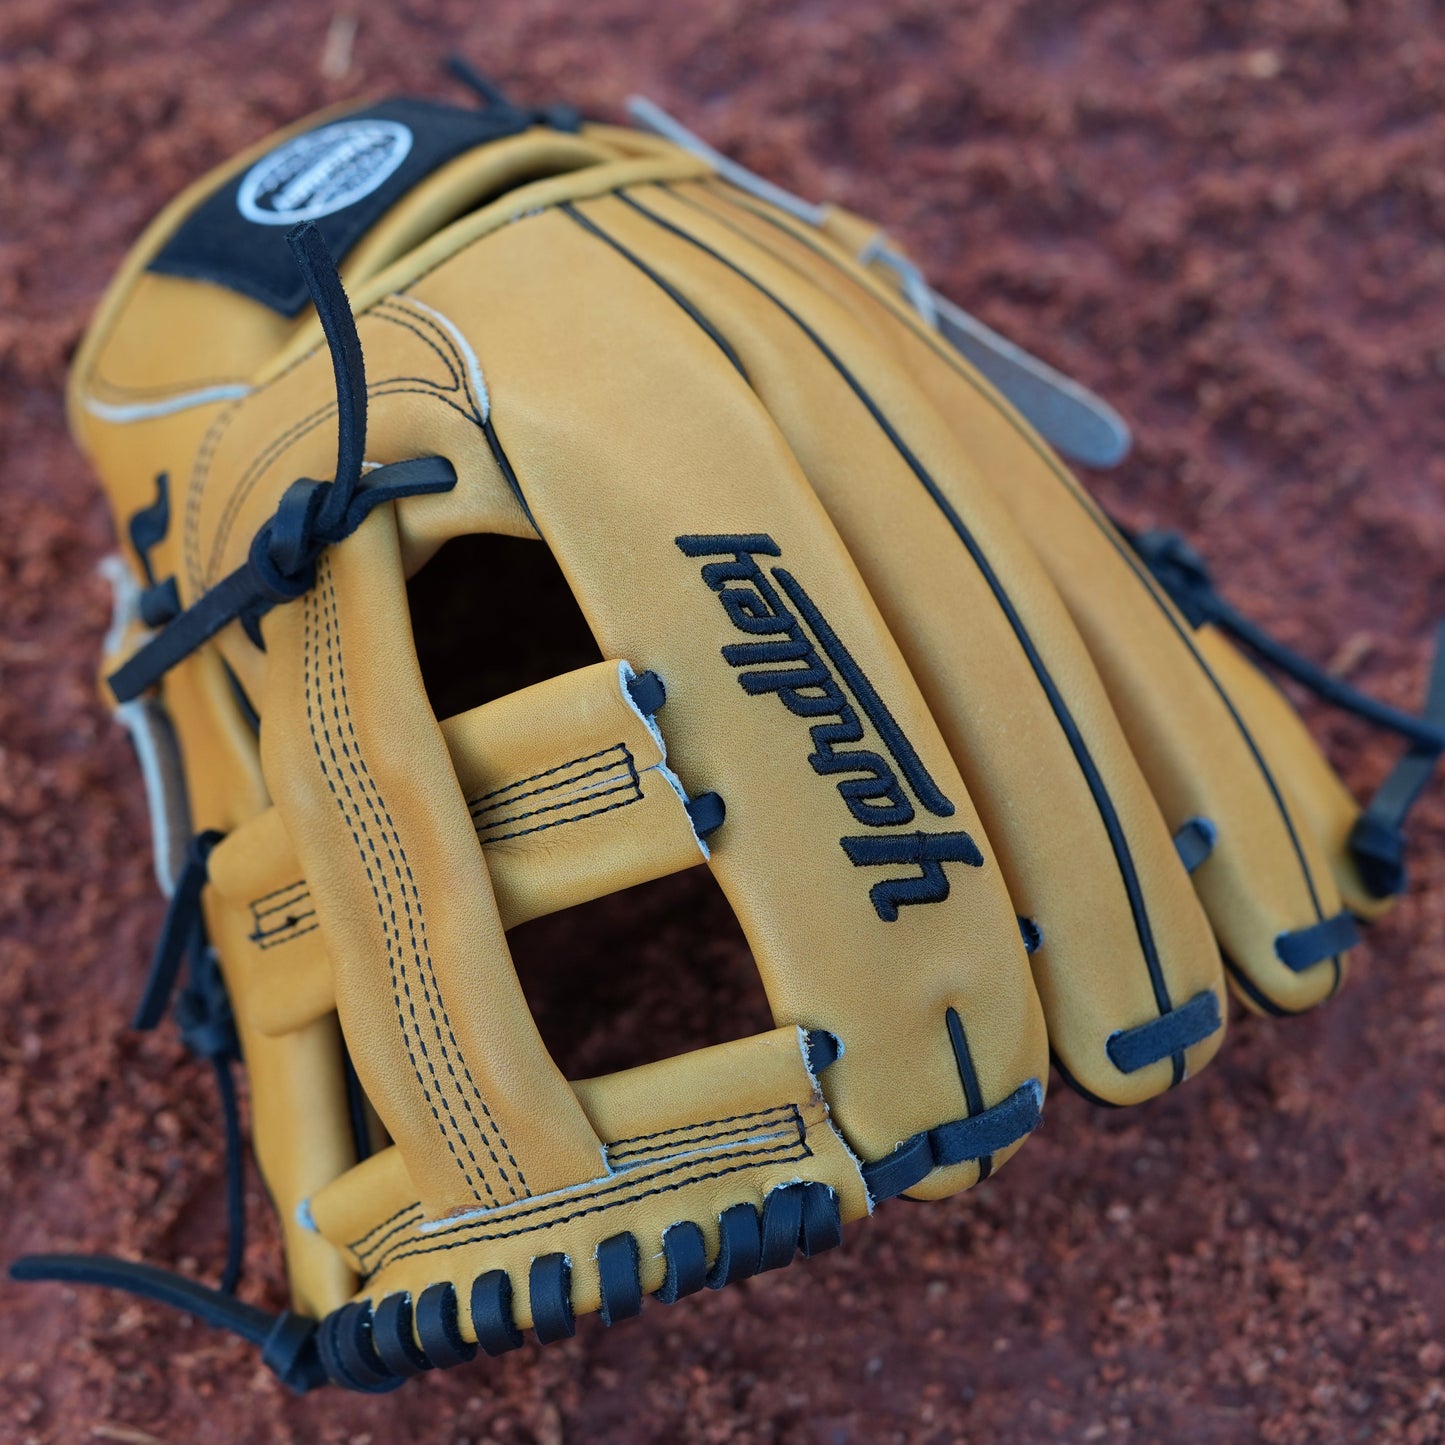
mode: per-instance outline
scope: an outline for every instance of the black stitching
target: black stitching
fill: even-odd
[[[414,1211],[420,1211],[420,1201],[412,1201],[396,1210],[391,1214],[374,1225],[355,1241],[347,1245],[348,1250],[359,1250],[366,1242],[373,1235],[401,1217]]]
[[[317,732],[317,714],[321,712],[321,689],[319,665],[319,636],[317,640],[316,670],[313,675],[312,630],[315,610],[320,608],[312,591],[304,598],[303,651],[307,714],[314,749],[321,771],[351,833],[373,892],[387,950],[394,1002],[402,1028],[402,1036],[418,1082],[446,1143],[474,1196],[480,1203],[481,1197],[466,1165],[459,1155],[418,1065],[411,1035],[405,1025],[400,995],[397,990],[398,962],[387,912],[366,851],[369,847],[380,871],[380,859],[350,787],[343,777],[341,781],[348,800],[343,802],[323,756]],[[417,1042],[440,1092],[441,1084],[426,1049],[425,1041],[418,1035]],[[327,727],[327,749],[338,772],[341,766]],[[366,835],[366,847],[357,832],[358,824]],[[330,565],[325,565],[326,582],[330,583]],[[392,920],[395,911],[391,903]]]
[[[1155,602],[1225,706],[1260,771],[1284,825],[1318,922],[1325,917],[1295,825],[1268,765],[1230,697],[1192,641],[1152,574],[1125,544],[1094,501],[1018,421],[1006,411],[1000,410],[1000,417],[1044,463],[1123,560]],[[905,303],[881,300],[849,274],[826,250],[776,218],[747,203],[741,198],[706,186],[706,193],[775,227],[831,263],[840,275],[895,315],[908,313]],[[959,379],[992,404],[990,398],[940,339],[932,335],[919,335],[932,352],[950,368]],[[729,223],[669,184],[659,183],[659,187],[728,227]],[[1251,984],[1247,990],[1256,1002],[1282,1014],[1292,1013],[1271,1001]],[[1332,958],[1335,977],[1330,995],[1337,991],[1343,978],[1340,957]],[[769,250],[782,264],[789,265],[786,259]],[[766,250],[755,237],[745,237]]]
[[[704,1145],[722,1140],[730,1140],[778,1131],[791,1123],[785,1116],[775,1116],[770,1124],[736,1125],[730,1128],[688,1136],[666,1143],[656,1143],[620,1152],[610,1147],[606,1149],[608,1161],[614,1164],[644,1160],[656,1162],[671,1158],[681,1158],[685,1152],[694,1152]]]
[[[525,778],[469,802],[469,809],[473,814],[508,807],[523,800],[579,782],[586,778],[613,771],[620,763],[626,765],[633,781],[638,780],[630,752],[619,743],[601,752],[549,770],[545,776],[573,767],[594,757],[602,757],[620,750],[623,757],[607,763],[494,803],[488,803],[487,799],[496,798],[502,793],[536,780],[535,778]]]
[[[611,1179],[607,1176],[588,1182],[600,1185],[583,1197],[595,1200],[613,1191],[634,1189],[640,1184],[686,1171],[690,1166],[687,1161],[659,1160]],[[788,1146],[766,1143],[715,1156],[712,1162],[747,1156],[761,1149],[765,1152],[781,1148],[802,1147],[810,1157],[812,1150],[807,1144],[807,1127],[796,1105],[785,1106],[797,1131],[797,1140]],[[552,1197],[520,1202],[523,1207],[512,1204],[500,1206],[501,1210],[509,1211],[506,1217],[495,1222],[505,1225],[518,1219],[529,1218],[565,1207],[566,1202]],[[438,1238],[452,1235],[460,1231],[468,1233],[487,1226],[488,1220],[461,1221],[430,1232],[425,1238]],[[374,1244],[366,1253],[378,1253]]]
[[[668,1160],[680,1160],[697,1152],[708,1152],[704,1146],[722,1141],[736,1142],[746,1139],[761,1140],[765,1138],[780,1137],[790,1132],[789,1120],[778,1119],[768,1125],[758,1125],[751,1129],[743,1126],[685,1137],[670,1144],[654,1144],[619,1153],[609,1149],[607,1155],[609,1163],[636,1163],[640,1161],[658,1163]]]
[[[255,941],[261,941],[291,931],[298,924],[317,915],[314,907],[308,908],[303,912],[296,912],[295,909],[311,902],[309,892],[300,895],[286,912],[286,916],[280,924],[269,928],[262,928],[258,920],[257,926],[250,936]],[[274,913],[265,916],[273,917]]]
[[[630,756],[630,752],[621,742],[593,753],[511,782],[469,801],[469,808],[484,802],[513,788],[529,782],[538,781],[565,769],[602,757],[615,750],[621,749]]]
[[[315,918],[314,910],[297,918],[292,926],[263,934],[253,933],[250,938],[262,951],[291,941],[319,929],[319,922],[310,924],[303,928],[294,926],[309,918]]]
[[[252,940],[262,952],[290,942],[295,939],[318,930],[320,926],[318,922],[307,927],[274,935],[251,936]],[[308,917],[313,915],[308,914],[303,916]]]
[[[620,1157],[639,1157],[666,1146],[650,1142],[730,1124],[737,1126],[736,1133],[746,1126],[748,1121],[762,1119],[781,1124],[790,1124],[798,1130],[800,1141],[806,1138],[806,1127],[796,1105],[784,1104],[761,1110],[680,1126],[616,1140],[604,1146],[610,1161]],[[414,1201],[395,1211],[345,1247],[360,1257],[375,1253],[384,1242],[412,1222],[402,1216],[421,1215],[420,1201]],[[642,1145],[642,1149],[619,1155],[614,1152],[621,1146]],[[395,1222],[395,1227],[375,1239],[376,1234]],[[724,1137],[720,1134],[707,1137]]]
[[[639,793],[615,803],[575,816],[557,819],[546,823],[480,840],[484,845],[518,838],[561,826],[590,819],[633,804],[641,800],[643,796]]]
[[[451,377],[452,388],[468,396],[479,414],[481,409],[480,398],[472,394],[463,360],[458,353],[454,341],[434,319],[415,309],[415,303],[393,292],[377,303],[370,313],[410,332],[436,354]],[[437,337],[442,339],[443,344],[438,344]]]
[[[286,897],[264,909],[258,907],[259,899],[249,905],[258,926],[261,920],[293,907],[304,899],[309,890],[304,879],[299,879],[285,890],[278,890],[267,898],[275,898],[284,893],[300,890],[291,897]]]
[[[578,1210],[569,1215],[525,1226],[519,1229],[469,1237],[442,1244],[399,1250],[379,1261],[366,1275],[368,1281],[382,1270],[406,1258],[484,1243],[490,1243],[543,1229],[559,1228],[580,1218],[661,1194],[673,1192],[755,1167],[759,1163],[771,1160],[812,1158],[812,1148],[805,1143],[800,1145],[778,1146],[751,1154],[742,1162],[719,1170],[693,1175],[677,1182]],[[718,1156],[745,1158],[740,1154],[736,1156]]]
[[[255,913],[259,905],[277,897],[291,890],[305,885],[305,879],[299,879],[250,901],[247,906]]]
[[[372,801],[370,805],[378,823],[383,825],[383,841],[388,832],[392,841],[386,845],[388,854],[405,875],[405,886],[402,893],[402,900],[413,952],[420,968],[425,968],[420,980],[447,1071],[461,1089],[451,1062],[450,1049],[456,1051],[463,1075],[498,1142],[518,1175],[523,1192],[527,1192],[525,1177],[471,1075],[464,1055],[456,1039],[431,963],[420,897],[403,845],[385,803],[360,751],[349,709],[349,698],[345,684],[344,665],[339,648],[340,631],[333,572],[326,558],[323,609],[329,611],[326,621],[326,633],[328,641],[328,658],[334,657],[340,686],[339,691],[340,705],[345,715],[346,728],[353,741],[356,762],[351,764],[352,771],[371,793]],[[486,1147],[508,1188],[516,1195],[516,1189],[489,1142]],[[478,1132],[485,1142],[486,1130],[476,1118],[463,1091],[462,1103]],[[441,1038],[442,1023],[446,1027],[450,1050]],[[436,1006],[441,1007],[441,1025],[436,1020]],[[336,641],[332,641],[332,626],[336,628]],[[333,683],[333,702],[337,695],[337,686]],[[412,912],[412,898],[416,904],[415,919]],[[338,729],[342,718],[337,714]],[[418,929],[420,933],[420,946],[417,941]],[[433,990],[437,1001],[432,1003]],[[429,983],[426,974],[432,975]]]
[[[640,793],[634,783],[622,782],[613,787],[595,790],[580,798],[571,798],[522,812],[514,816],[506,816],[490,821],[477,820],[476,825],[479,839],[484,832],[528,819],[584,805],[589,802],[625,791],[632,794],[621,803],[609,805],[596,811],[606,811],[638,800]],[[578,820],[571,817],[564,817],[522,832],[537,831]],[[493,838],[485,838],[482,842],[499,841]],[[518,836],[516,833],[503,836]]]
[[[637,1136],[630,1136],[613,1141],[608,1147],[638,1143],[700,1128],[711,1128],[717,1125],[732,1123],[765,1116],[790,1112],[797,1116],[797,1106],[793,1104],[782,1104],[765,1109],[688,1124]]]
[[[396,1223],[368,1245],[364,1247],[349,1246],[364,1267],[367,1256],[373,1256],[382,1251],[387,1242],[413,1225],[421,1222],[426,1218],[418,1202],[399,1212],[408,1217],[398,1218]]]

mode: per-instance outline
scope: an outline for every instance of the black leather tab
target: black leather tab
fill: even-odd
[[[410,1295],[398,1292],[386,1296],[375,1309],[372,1320],[372,1344],[380,1360],[391,1373],[399,1377],[407,1377],[432,1368],[431,1362],[417,1344],[413,1332],[413,1308]]]
[[[570,1298],[571,1266],[564,1253],[553,1253],[535,1258],[531,1264],[529,1284],[534,1330],[538,1341],[544,1344],[553,1343],[574,1336],[575,1321]]]
[[[705,1239],[701,1229],[694,1221],[683,1220],[670,1225],[663,1233],[663,1247],[666,1269],[664,1282],[655,1295],[661,1303],[670,1304],[683,1297],[697,1292],[704,1287],[707,1275],[707,1259]]]
[[[798,1248],[805,1258],[839,1246],[842,1240],[842,1226],[840,1205],[835,1191],[828,1185],[817,1182],[803,1184],[803,1211]]]
[[[785,1267],[792,1263],[798,1246],[802,1229],[805,1185],[798,1183],[776,1187],[766,1196],[762,1219],[761,1244],[758,1273]]]
[[[447,1368],[467,1362],[475,1357],[476,1347],[461,1336],[457,1321],[458,1304],[455,1288],[449,1281],[431,1284],[420,1296],[415,1305],[415,1326],[421,1345],[427,1356],[437,1368]]]
[[[1278,935],[1275,944],[1276,954],[1285,965],[1296,973],[1301,973],[1356,946],[1361,939],[1355,918],[1346,911],[1305,928]]]
[[[490,1356],[496,1356],[519,1347],[525,1342],[515,1324],[512,1305],[513,1291],[508,1271],[498,1269],[486,1272],[474,1280],[470,1298],[471,1317],[479,1345]]]
[[[200,204],[151,262],[150,271],[209,282],[244,294],[289,317],[298,313],[309,298],[285,241],[286,231],[308,219],[318,227],[333,257],[340,262],[393,204],[442,166],[464,152],[529,128],[534,117],[517,109],[470,110],[415,99],[397,98],[361,108],[282,142]]]
[[[760,1222],[756,1207],[747,1203],[739,1203],[724,1210],[719,1216],[719,1253],[707,1278],[708,1288],[719,1289],[758,1273],[762,1249]]]
[[[599,1245],[596,1256],[600,1282],[602,1322],[608,1327],[621,1320],[637,1316],[642,1310],[643,1298],[640,1276],[640,1256],[636,1238],[630,1233],[621,1233],[607,1239]]]

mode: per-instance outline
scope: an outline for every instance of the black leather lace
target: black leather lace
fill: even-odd
[[[275,1316],[235,1298],[245,1250],[244,1149],[232,1069],[241,1052],[219,963],[206,938],[201,902],[209,855],[222,835],[208,831],[195,837],[175,888],[133,1024],[142,1031],[154,1028],[170,1013],[189,1051],[211,1063],[218,1083],[225,1135],[228,1245],[218,1288],[154,1266],[104,1255],[48,1254],[23,1257],[10,1267],[11,1278],[100,1285],[169,1304],[259,1345],[264,1361],[292,1388],[302,1392],[326,1380],[315,1343],[317,1322],[288,1311]],[[153,685],[166,671],[233,620],[242,620],[259,643],[258,618],[271,606],[298,598],[313,585],[320,551],[350,535],[375,505],[406,496],[451,489],[457,478],[451,463],[440,457],[417,458],[365,471],[367,396],[364,363],[355,321],[336,267],[319,232],[307,223],[287,235],[320,319],[333,363],[338,411],[338,455],[332,481],[299,480],[286,491],[273,517],[257,532],[246,563],[182,612],[168,611],[161,630],[109,679],[118,700],[124,702]],[[149,549],[156,539],[145,527],[138,545],[154,595],[176,590],[150,575]],[[167,513],[162,486],[155,516],[158,526]]]
[[[1404,827],[1409,813],[1426,788],[1445,749],[1445,622],[1438,631],[1425,703],[1419,715],[1403,711],[1355,689],[1269,635],[1219,594],[1199,553],[1176,534],[1162,530],[1132,534],[1124,534],[1191,627],[1212,624],[1237,641],[1256,657],[1334,706],[1407,740],[1408,749],[1351,830],[1349,846],[1367,888],[1378,898],[1397,896],[1406,886]]]
[[[364,471],[367,417],[367,394],[363,358],[355,320],[335,264],[317,227],[305,222],[286,236],[321,322],[333,363],[338,415],[338,456],[333,480],[299,479],[286,490],[273,516],[256,532],[246,562],[173,617],[107,679],[118,702],[127,702],[151,687],[171,668],[235,620],[241,620],[254,641],[260,644],[259,618],[273,606],[295,600],[314,586],[316,562],[323,550],[351,535],[375,506],[404,497],[450,490],[457,480],[453,465],[443,457],[415,458]]]

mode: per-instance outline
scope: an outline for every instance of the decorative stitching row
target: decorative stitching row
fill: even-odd
[[[541,774],[510,783],[483,796],[469,801],[469,808],[474,815],[508,807],[524,800],[561,789],[601,774],[615,775],[618,765],[624,766],[635,781],[637,772],[632,754],[625,744],[617,743],[586,757],[556,766]],[[551,776],[579,766],[583,763],[606,757],[614,757],[610,761],[521,793],[514,793],[515,789],[535,781],[542,776]],[[512,797],[501,799],[502,793],[513,793]]]
[[[592,1189],[570,1191],[562,1196],[544,1197],[502,1206],[488,1219],[464,1219],[417,1236],[423,1239],[441,1239],[460,1234],[468,1238],[491,1238],[487,1233],[475,1233],[495,1223],[505,1224],[564,1209],[582,1199],[599,1199],[616,1192],[634,1190],[638,1185],[686,1171],[700,1162],[695,1158],[647,1161],[625,1175],[599,1178]],[[761,1148],[801,1148],[811,1157],[806,1125],[796,1105],[786,1105],[779,1110],[794,1137],[787,1145],[771,1145],[764,1141],[749,1141],[729,1153],[715,1153],[709,1162],[742,1157]],[[413,1223],[422,1224],[423,1219],[404,1220],[387,1235],[354,1252],[369,1274],[389,1263],[392,1251],[410,1241],[403,1239],[386,1251],[381,1247],[385,1239],[391,1238]],[[366,1256],[384,1256],[376,1264],[365,1265]],[[407,1207],[420,1211],[419,1203]],[[641,1175],[641,1168],[653,1171]]]
[[[258,926],[266,919],[278,913],[292,909],[303,900],[307,891],[304,879],[297,879],[282,889],[276,890],[262,899],[254,900],[249,905]],[[262,907],[262,902],[268,906]]]
[[[319,923],[311,923],[304,927],[292,927],[266,935],[251,935],[251,939],[261,951],[267,951],[319,930]],[[315,917],[314,910],[295,919],[295,923],[299,924],[305,919]]]
[[[796,1106],[785,1104],[739,1114],[701,1121],[635,1136],[630,1136],[611,1141],[606,1147],[610,1149],[641,1143],[688,1132],[697,1129],[711,1129],[721,1126],[778,1114],[790,1108],[796,1112]]]
[[[382,1392],[423,1371],[466,1363],[480,1351],[495,1357],[524,1343],[513,1312],[514,1285],[507,1270],[493,1269],[473,1277],[465,1307],[477,1344],[469,1343],[461,1333],[462,1306],[453,1283],[443,1280],[429,1285],[414,1302],[409,1292],[388,1293],[374,1307],[369,1299],[354,1301],[326,1315],[316,1334],[318,1353],[327,1377],[344,1388],[365,1392]],[[703,1228],[692,1219],[678,1219],[660,1233],[665,1275],[653,1295],[668,1305],[705,1287],[718,1289],[765,1271],[788,1266],[799,1252],[806,1258],[841,1244],[843,1219],[837,1191],[822,1182],[792,1181],[768,1191],[761,1210],[746,1200],[727,1207],[716,1216],[717,1251],[710,1263]],[[599,1241],[593,1254],[599,1286],[601,1321],[608,1327],[643,1311],[642,1246],[636,1233],[626,1230]],[[555,1251],[531,1259],[526,1281],[533,1331],[543,1345],[575,1334],[571,1258]]]
[[[611,1158],[616,1150],[626,1152],[634,1145],[649,1145],[657,1141],[691,1134],[699,1130],[715,1130],[729,1125],[746,1126],[750,1121],[791,1118],[800,1125],[801,1117],[795,1105],[783,1104],[763,1109],[701,1121],[610,1141],[604,1146]],[[368,1242],[389,1226],[403,1220],[403,1216],[421,1215],[420,1201],[413,1201],[398,1208],[357,1238],[346,1245],[347,1249],[358,1255],[375,1252],[375,1243],[368,1248]]]
[[[337,413],[334,399],[273,437],[248,465],[224,505],[204,575],[199,566],[199,513],[210,474],[210,467],[231,418],[229,410],[217,418],[208,431],[199,451],[188,491],[184,535],[184,554],[192,586],[199,591],[216,570],[241,507],[264,471],[294,443]],[[433,319],[404,306],[400,297],[387,297],[366,314],[412,332],[439,355],[451,378],[450,388],[425,377],[391,377],[368,387],[368,397],[419,393],[441,402],[482,427],[479,401],[471,393],[464,361],[444,329]],[[469,410],[448,399],[447,392],[458,393],[468,401]],[[430,339],[417,327],[423,327],[441,341]]]
[[[368,1280],[385,1268],[403,1259],[516,1237],[528,1233],[562,1227],[579,1219],[662,1194],[674,1192],[750,1169],[759,1164],[813,1158],[812,1148],[803,1142],[718,1155],[717,1160],[738,1160],[722,1168],[687,1176],[674,1182],[592,1204],[560,1217],[529,1223],[515,1229],[472,1233],[464,1237],[433,1244],[423,1244],[420,1240],[434,1236],[421,1236],[405,1243],[409,1246],[386,1252],[365,1274]]]
[[[382,925],[393,982],[393,999],[407,1048],[424,1095],[465,1180],[478,1203],[485,1203],[475,1180],[479,1177],[489,1199],[498,1201],[492,1184],[453,1112],[445,1084],[427,1047],[406,967],[406,953],[397,916],[396,901],[382,857],[383,849],[396,871],[412,954],[418,965],[423,1005],[430,1015],[441,1061],[455,1086],[460,1089],[450,1052],[458,1048],[448,1020],[446,1024],[450,1050],[437,1017],[437,1002],[425,972],[431,962],[425,952],[425,921],[420,916],[420,898],[416,897],[416,914],[405,887],[408,882],[416,893],[403,846],[358,747],[350,715],[343,663],[339,655],[339,618],[336,612],[334,579],[329,559],[324,559],[319,574],[320,596],[313,610],[311,595],[307,597],[308,709],[312,708],[310,656],[310,634],[316,612],[320,613],[319,635],[324,635],[337,737],[331,735],[331,721],[322,703],[319,653],[321,644],[318,635],[315,677],[316,704],[327,747],[347,798],[342,802],[313,731],[313,742],[329,785],[349,822],[372,887]],[[517,1190],[488,1140],[485,1146],[509,1192],[516,1198]],[[420,1049],[440,1102],[440,1111],[416,1061],[416,1048]],[[486,1135],[463,1092],[460,1099],[478,1135],[485,1141]],[[358,787],[355,793],[346,778],[337,752],[337,742]],[[382,836],[380,849],[367,822],[363,800]],[[454,1133],[471,1162],[469,1169],[451,1138]],[[341,734],[343,709],[350,742]],[[408,1010],[415,1033],[415,1049],[407,1020]],[[442,1109],[450,1123],[450,1133],[442,1120]],[[400,993],[405,993],[407,1005],[404,1011]]]
[[[568,823],[583,821],[630,805],[641,800],[643,794],[639,791],[633,795],[611,804],[577,815],[487,838],[481,841],[485,843],[497,843],[529,835]]]
[[[601,798],[625,792],[630,795],[614,807],[641,800],[643,795],[638,773],[631,751],[620,743],[591,756],[548,770],[549,774],[563,773],[597,757],[609,757],[613,760],[520,793],[510,791],[535,780],[526,779],[487,795],[492,801],[475,800],[468,804],[480,840],[484,843],[502,840],[495,836],[485,836],[492,828],[502,827],[549,813],[582,807]],[[519,804],[570,787],[576,790],[568,796],[521,812],[506,812]],[[513,837],[580,820],[578,815],[557,818],[545,824],[500,836]],[[585,818],[609,809],[603,808],[579,815]],[[586,782],[590,777],[598,780],[589,787]],[[624,781],[618,770],[623,768],[627,773]],[[503,792],[512,792],[510,797],[500,797]],[[487,813],[501,814],[489,819]]]
[[[332,623],[336,626],[338,642],[335,654],[340,680],[340,702],[360,770],[360,779],[372,794],[374,805],[385,818],[385,829],[399,857],[400,873],[404,875],[403,903],[414,956],[418,963],[424,992],[449,1075],[457,1085],[469,1119],[485,1142],[486,1130],[476,1118],[451,1065],[451,1051],[455,1051],[467,1086],[481,1109],[498,1145],[519,1177],[520,1189],[513,1183],[489,1141],[485,1146],[503,1181],[513,1195],[528,1193],[525,1177],[472,1076],[454,1032],[432,964],[421,898],[402,842],[359,747],[351,717],[342,661],[339,652],[339,623],[333,573],[327,565],[325,599],[329,608],[328,643]],[[441,1044],[441,1027],[446,1028],[447,1044]],[[436,1024],[435,1008],[441,1009],[441,1025]],[[412,901],[416,907],[415,925],[412,920]],[[435,992],[435,1006],[430,1000]]]
[[[399,989],[399,937],[394,944],[392,931],[396,907],[382,867],[380,855],[356,799],[343,775],[340,780],[346,796],[344,801],[323,753],[318,730],[318,719],[333,766],[339,775],[341,766],[321,698],[320,643],[317,613],[321,609],[314,590],[304,601],[303,648],[307,715],[314,749],[323,776],[347,824],[372,890],[386,948],[394,1002],[407,1052],[423,1096],[474,1198],[482,1197],[472,1173],[459,1154],[451,1134],[461,1135],[444,1097],[441,1082],[419,1029],[415,1038],[406,1026]],[[427,1066],[451,1125],[449,1131],[417,1060],[418,1049]],[[322,559],[321,572],[328,587],[331,581],[329,561]],[[334,697],[335,693],[334,662],[331,669]]]
[[[572,761],[510,784],[483,796],[491,799],[508,790],[615,751],[620,753],[619,764],[627,767],[630,780],[615,787],[584,792],[577,797],[514,815],[488,820],[478,817],[480,798],[468,804],[480,843],[486,846],[594,817],[644,799],[639,776],[631,751],[619,743],[588,757]],[[302,878],[250,902],[254,923],[249,939],[263,949],[274,948],[312,931],[316,924],[304,929],[295,926],[315,916],[311,893]],[[495,835],[489,830],[557,810],[574,807],[626,790],[628,796],[617,802],[534,826]],[[598,773],[615,773],[615,767],[601,767],[492,805],[499,808]],[[286,922],[280,927],[266,927],[266,920],[285,910]],[[262,909],[257,905],[270,901],[272,906]]]
[[[562,763],[525,777],[502,785],[470,801],[472,805],[483,803],[515,788],[553,776],[557,773],[584,763],[594,761],[617,749],[627,751],[624,744],[618,743],[579,758]]]
[[[713,1130],[700,1126],[700,1132],[680,1133],[674,1138],[621,1149],[608,1145],[606,1151],[609,1162],[616,1167],[635,1168],[642,1164],[677,1158],[683,1154],[694,1155],[722,1142],[744,1138],[758,1138],[775,1126],[788,1123],[786,1114],[778,1111],[758,1122],[743,1122]]]

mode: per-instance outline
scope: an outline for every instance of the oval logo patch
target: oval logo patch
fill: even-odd
[[[237,207],[247,220],[263,225],[290,225],[318,219],[348,207],[376,190],[399,168],[412,148],[413,136],[409,127],[393,121],[369,119],[338,123],[297,137],[255,164],[242,180],[237,196]]]

